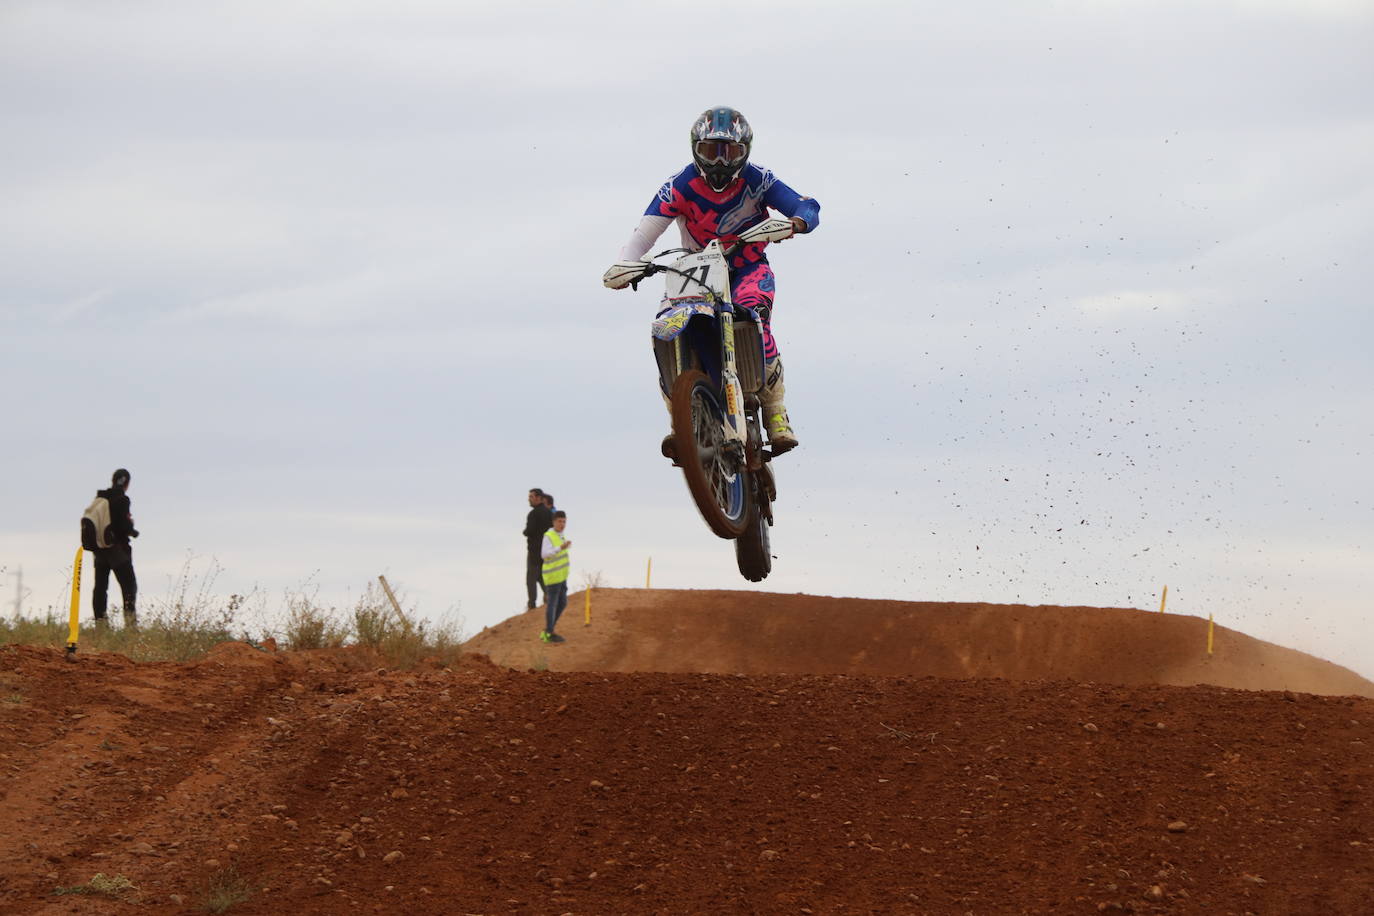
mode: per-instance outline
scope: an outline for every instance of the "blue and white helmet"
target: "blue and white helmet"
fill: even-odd
[[[715,107],[702,113],[691,127],[691,135],[693,160],[699,172],[713,190],[722,191],[741,173],[748,161],[754,133],[748,122],[738,110],[728,107]]]

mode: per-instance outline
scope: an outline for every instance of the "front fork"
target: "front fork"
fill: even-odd
[[[759,419],[761,407],[755,395],[744,396],[738,379],[734,342],[733,313],[727,309],[719,312],[722,337],[722,356],[721,387],[726,407],[721,428],[726,438],[725,449],[734,455],[751,474],[759,511],[770,525],[773,518],[771,504],[776,498],[776,487],[771,469],[767,467],[762,445],[762,432]],[[683,335],[674,339],[674,357],[678,374],[684,370],[687,360]]]
[[[722,339],[721,392],[724,403],[722,426],[726,450],[742,459],[747,455],[750,439],[748,422],[749,408],[746,404],[736,369],[736,358],[734,342],[733,315],[728,306],[718,312]],[[674,356],[678,375],[686,368],[688,362],[683,334],[674,339]]]
[[[728,444],[743,454],[748,438],[744,400],[736,369],[735,338],[733,327],[733,312],[728,307],[720,311],[720,325],[722,336],[722,354],[721,387],[725,402],[724,430]]]

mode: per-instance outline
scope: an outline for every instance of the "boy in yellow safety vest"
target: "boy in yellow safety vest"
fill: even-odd
[[[566,513],[560,510],[553,513],[553,527],[545,533],[541,549],[542,564],[542,576],[546,597],[546,628],[540,635],[541,640],[548,643],[561,643],[566,640],[555,632],[556,624],[567,604],[567,580],[569,573],[570,561],[568,552],[572,541],[563,537],[566,524]]]

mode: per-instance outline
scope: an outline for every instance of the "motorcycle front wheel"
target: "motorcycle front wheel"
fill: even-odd
[[[695,503],[709,528],[721,538],[736,539],[746,530],[752,493],[749,486],[748,475],[741,461],[726,449],[727,441],[723,428],[724,410],[711,379],[699,370],[687,370],[674,381],[670,400],[675,454]]]

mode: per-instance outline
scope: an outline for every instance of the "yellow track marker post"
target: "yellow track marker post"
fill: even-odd
[[[1165,605],[1167,598],[1168,589],[1167,584],[1163,586],[1159,613],[1163,614],[1165,611]]]
[[[591,598],[592,588],[589,584],[584,593],[584,626],[589,626],[591,623]]]
[[[651,555],[648,559],[646,570],[646,589],[651,588],[650,581],[651,581],[652,559]]]
[[[1207,635],[1207,655],[1212,657],[1214,645],[1214,624],[1213,615],[1209,612],[1209,621]]]
[[[69,627],[69,631],[66,649],[66,660],[74,662],[79,632],[80,591],[82,570],[83,548],[78,548],[75,555],[72,584]]]

